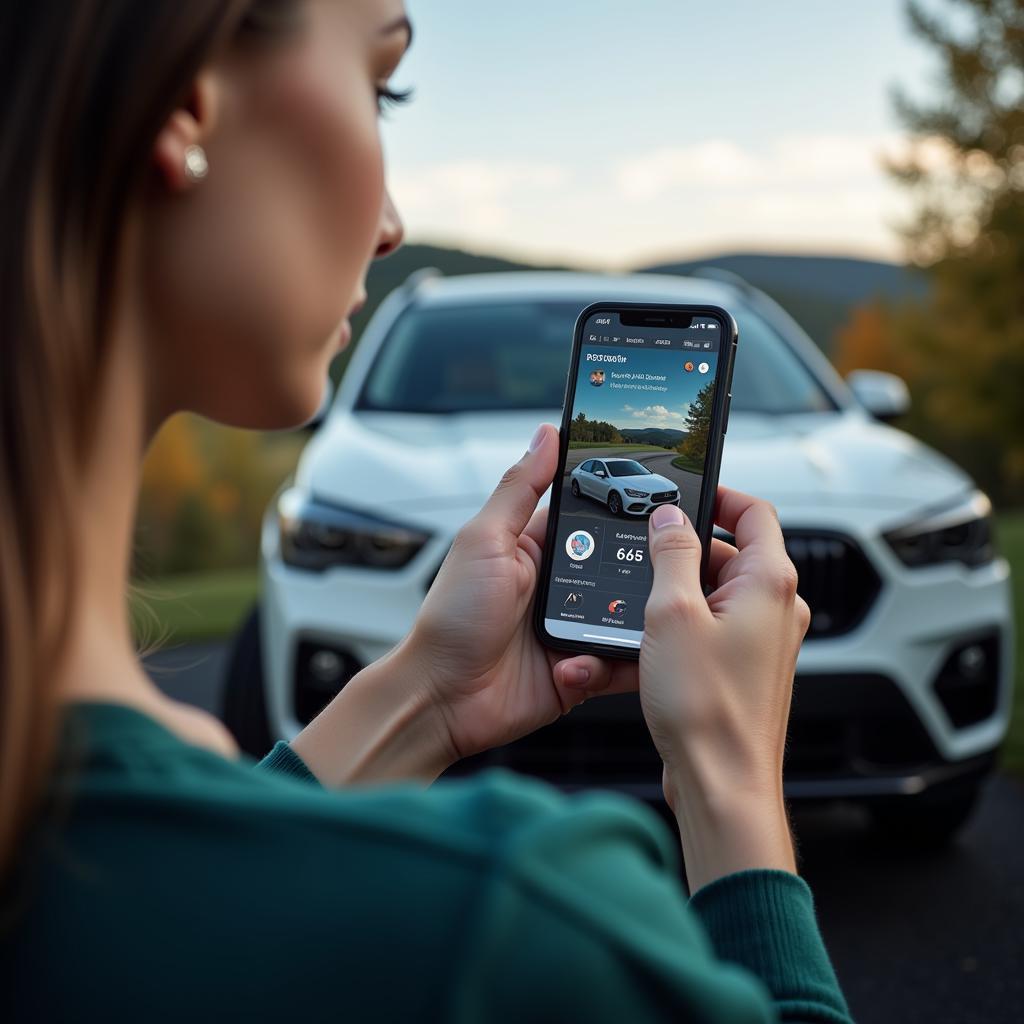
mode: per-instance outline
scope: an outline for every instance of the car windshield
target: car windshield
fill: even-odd
[[[358,409],[439,414],[485,411],[548,410],[562,406],[572,331],[578,313],[588,302],[544,302],[528,300],[410,308],[398,319],[375,358],[356,405]],[[835,410],[832,399],[785,341],[768,323],[747,307],[732,306],[740,329],[740,348],[734,373],[732,411],[778,414]]]
[[[733,310],[739,328],[739,343],[733,377],[731,411],[781,415],[793,413],[836,411],[836,403],[793,350],[767,321],[746,307],[739,307]]]
[[[465,305],[408,309],[397,321],[378,354],[364,386],[357,407],[366,409],[444,414],[474,411],[545,410],[562,407],[573,327],[584,303],[543,303],[528,301],[513,303]]]
[[[631,460],[613,460],[606,463],[609,472],[612,477],[623,477],[643,475],[651,475],[651,471],[638,462]]]

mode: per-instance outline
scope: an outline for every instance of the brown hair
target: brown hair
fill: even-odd
[[[194,77],[213,52],[241,32],[248,38],[273,34],[292,19],[298,0],[73,0],[34,0],[5,3],[0,11],[0,92],[6,104],[0,146],[0,439],[0,878],[12,863],[19,838],[43,789],[52,754],[57,711],[50,687],[73,609],[69,603],[78,571],[72,540],[78,469],[91,444],[98,410],[94,398],[106,355],[111,299],[126,212],[148,176],[151,145],[172,111],[185,100]]]

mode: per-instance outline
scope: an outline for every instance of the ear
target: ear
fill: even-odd
[[[183,192],[196,184],[186,173],[185,153],[190,145],[207,145],[214,129],[221,100],[219,84],[211,71],[205,70],[198,74],[184,103],[173,111],[158,134],[153,145],[152,160],[160,178],[171,193]]]

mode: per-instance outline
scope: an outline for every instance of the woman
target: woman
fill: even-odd
[[[350,335],[346,316],[361,303],[367,262],[399,245],[402,228],[384,188],[377,115],[411,33],[400,0],[39,0],[4,5],[0,38],[6,111],[0,160],[3,204],[0,538],[2,706],[0,729],[0,852],[4,882],[0,967],[6,1020],[358,1019],[409,1020],[848,1020],[847,1012],[817,930],[808,889],[796,875],[779,768],[795,660],[808,618],[770,506],[723,489],[717,519],[738,541],[711,552],[717,590],[705,601],[698,581],[699,541],[676,507],[658,508],[649,527],[655,576],[640,667],[583,657],[560,659],[536,645],[528,615],[545,523],[535,506],[556,471],[557,431],[545,424],[479,514],[461,531],[408,639],[358,676],[290,746],[282,743],[258,766],[246,760],[216,719],[160,695],[134,652],[125,605],[135,497],[145,448],[166,417],[185,409],[234,426],[274,430],[299,425],[317,409],[329,360]],[[664,793],[679,825],[691,901],[677,883],[677,847],[651,811],[609,793],[572,798],[503,771],[426,788],[451,762],[549,723],[591,695],[636,690],[664,765]]]

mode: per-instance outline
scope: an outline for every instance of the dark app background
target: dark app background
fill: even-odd
[[[622,327],[618,314],[603,311],[593,314],[585,324],[573,404],[568,455],[561,485],[560,507],[545,620],[549,633],[566,638],[638,647],[643,625],[643,614],[652,579],[647,547],[648,515],[667,493],[695,522],[699,505],[723,325],[712,316],[697,316],[689,329]],[[572,537],[579,539],[573,553],[567,546]],[[590,471],[603,468],[603,478]]]

